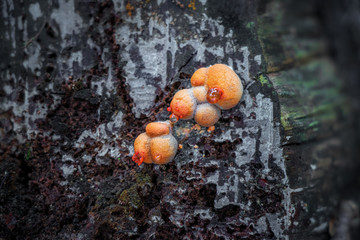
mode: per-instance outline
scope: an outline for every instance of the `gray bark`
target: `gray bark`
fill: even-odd
[[[57,1],[21,2],[6,0],[1,3],[1,33],[0,91],[1,103],[0,154],[0,237],[4,239],[155,239],[310,239],[343,239],[357,236],[359,193],[357,134],[359,127],[354,110],[358,99],[343,91],[348,82],[343,71],[337,71],[328,51],[326,29],[314,15],[319,6],[309,2],[304,3],[273,1],[109,1]],[[239,75],[244,86],[244,96],[236,108],[224,111],[212,134],[205,129],[189,131],[196,122],[183,120],[177,123],[173,134],[183,145],[172,163],[162,166],[142,164],[139,168],[131,159],[135,137],[144,131],[148,122],[168,119],[167,107],[176,91],[190,86],[190,78],[195,69],[217,63],[228,64]],[[322,18],[325,22],[330,10],[322,9]]]

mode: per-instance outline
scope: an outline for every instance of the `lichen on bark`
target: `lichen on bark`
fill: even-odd
[[[306,239],[327,234],[323,224],[327,223],[336,202],[340,199],[334,179],[343,179],[343,173],[352,162],[341,157],[352,152],[341,143],[348,136],[346,116],[350,112],[342,106],[346,101],[341,92],[341,83],[332,71],[332,64],[322,46],[323,40],[316,21],[311,17],[301,19],[287,11],[295,8],[275,0],[269,3],[248,1],[192,1],[191,7],[176,1],[128,1],[128,8],[125,1],[63,1],[31,3],[6,0],[1,6],[2,51],[7,60],[0,63],[1,130],[0,195],[3,203],[0,207],[0,237],[15,238],[27,237],[34,238],[169,239],[239,239]],[[195,121],[180,121],[174,130],[174,135],[183,145],[172,162],[164,166],[148,165],[137,166],[131,160],[134,139],[143,131],[147,123],[168,118],[167,108],[176,91],[190,87],[190,78],[195,69],[216,63],[228,64],[239,75],[244,86],[243,98],[235,108],[222,112],[222,116],[212,132],[194,127]],[[334,182],[334,190],[328,186]],[[305,6],[300,12],[309,10]]]

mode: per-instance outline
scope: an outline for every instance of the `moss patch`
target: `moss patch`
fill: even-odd
[[[285,131],[285,135],[292,136],[299,141],[305,141],[315,136],[320,127],[329,126],[329,123],[336,121],[338,117],[344,116],[348,111],[346,101],[341,92],[341,82],[336,76],[334,72],[334,68],[331,62],[325,59],[319,59],[300,67],[282,72],[271,74],[269,76],[278,94],[281,107],[281,123]],[[267,83],[266,78],[258,78],[262,85]]]

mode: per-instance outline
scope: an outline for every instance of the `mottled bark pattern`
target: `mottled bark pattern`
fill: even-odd
[[[194,1],[136,0],[126,1],[18,1],[6,0],[1,3],[1,29],[0,95],[1,99],[0,128],[0,238],[9,239],[196,239],[324,239],[349,234],[356,225],[359,197],[339,191],[352,182],[359,164],[354,161],[356,147],[350,98],[342,92],[343,80],[336,75],[335,66],[328,54],[322,24],[316,17],[314,3],[301,4],[295,1]],[[224,111],[213,132],[194,127],[195,121],[178,121],[172,133],[182,145],[173,162],[162,166],[142,164],[139,168],[131,159],[134,141],[150,121],[169,119],[167,108],[176,91],[190,87],[190,77],[195,70],[217,63],[228,64],[239,76],[244,86],[244,95],[236,107]]]

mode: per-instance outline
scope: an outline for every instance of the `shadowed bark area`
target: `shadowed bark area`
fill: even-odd
[[[355,1],[322,3],[310,1],[188,1],[36,1],[21,1],[4,0],[0,7],[1,54],[0,73],[0,239],[357,239],[359,226],[360,183],[358,155],[359,122],[358,71],[357,65],[359,53],[356,32],[360,25],[354,20],[360,8]],[[173,130],[173,135],[182,145],[173,161],[165,165],[136,165],[131,159],[134,141],[149,122],[167,120],[169,115],[166,109],[177,90],[190,87],[190,79],[195,70],[216,63],[228,64],[238,74],[244,86],[244,93],[239,105],[229,110],[225,110],[212,132],[197,127],[194,120],[178,121]]]

